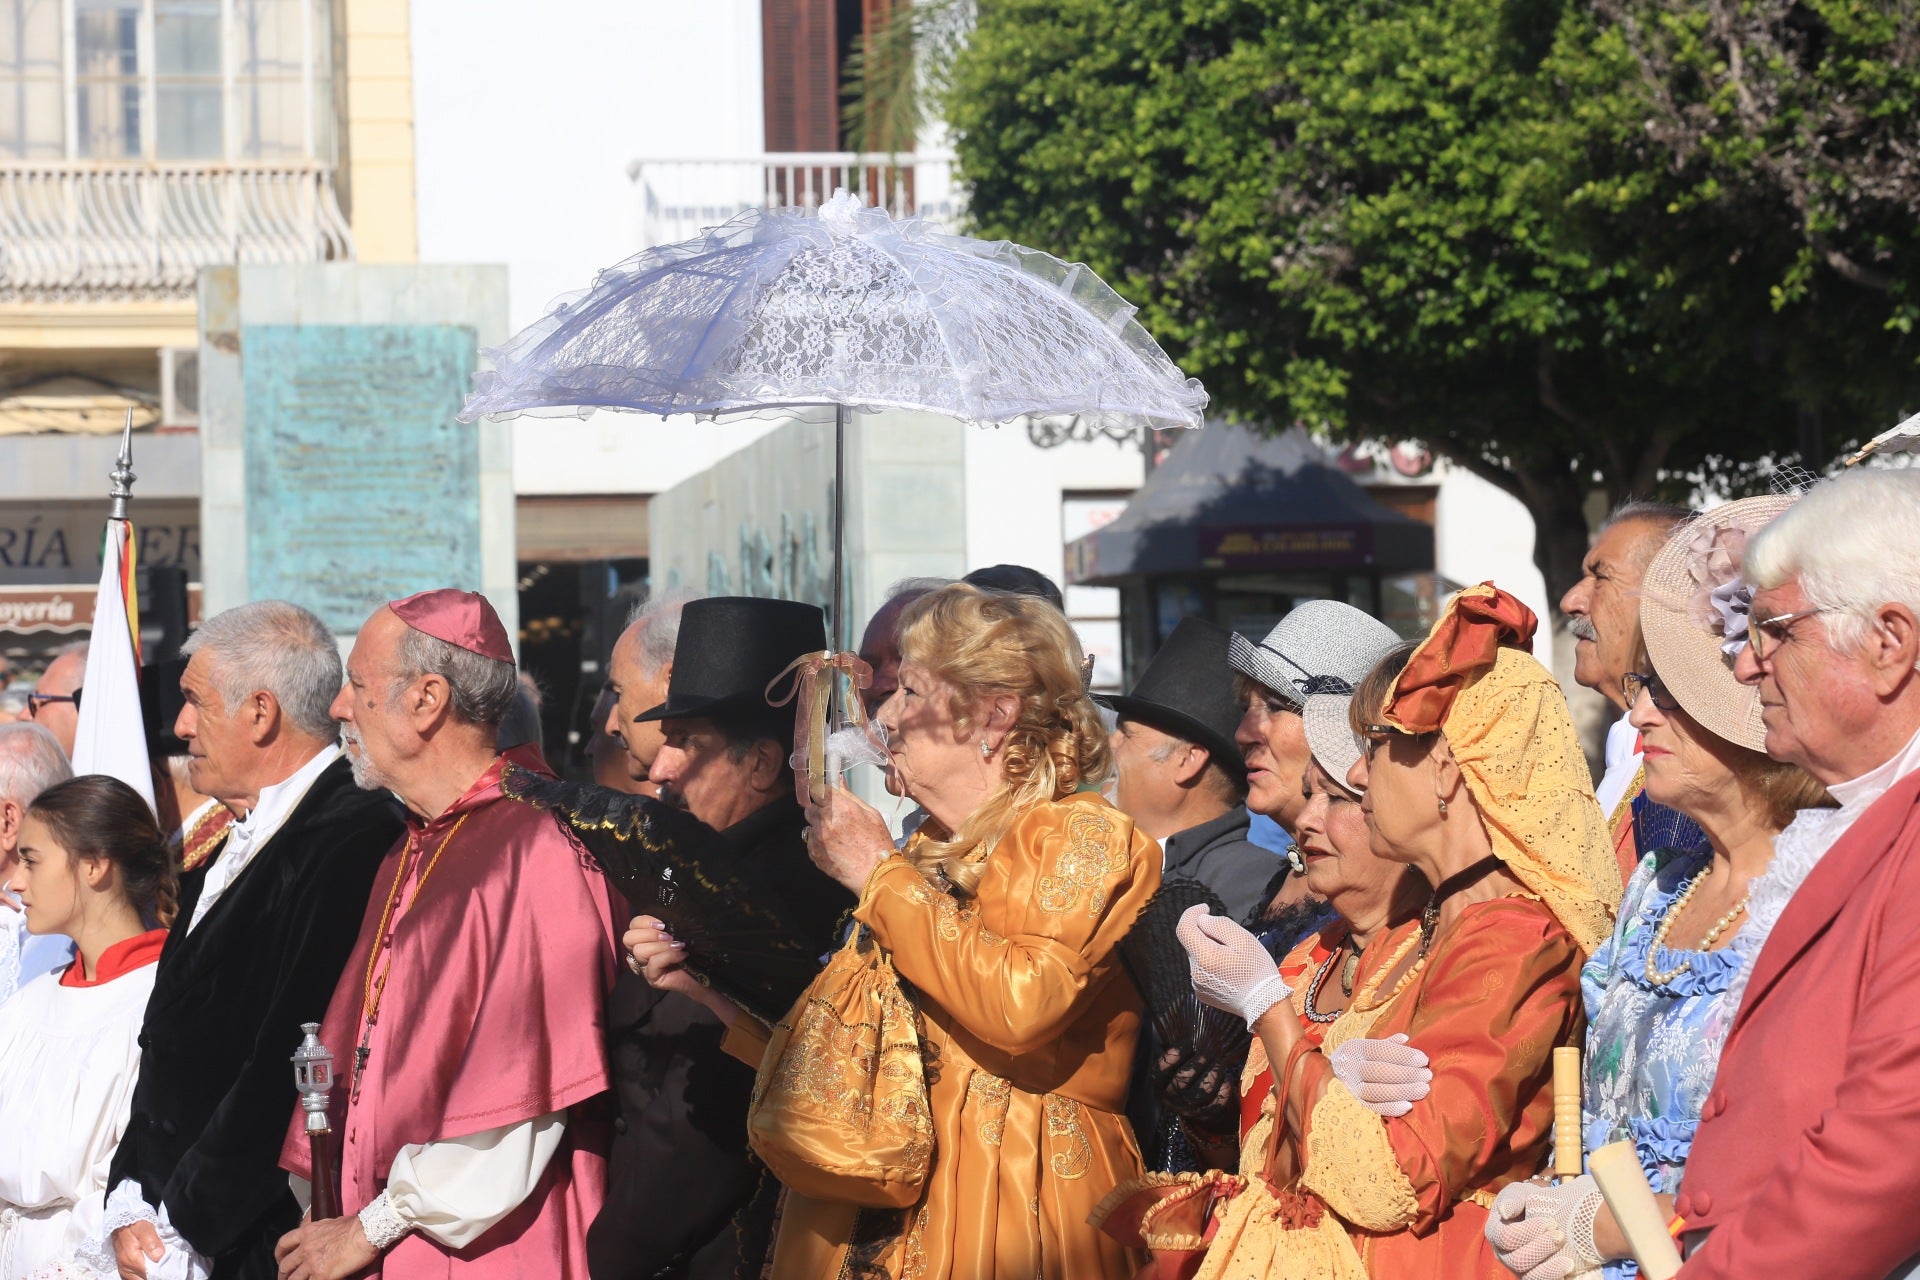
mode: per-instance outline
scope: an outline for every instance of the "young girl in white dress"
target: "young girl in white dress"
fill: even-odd
[[[175,876],[164,838],[140,795],[115,778],[88,774],[48,788],[29,808],[22,824],[19,866],[6,887],[21,899],[30,932],[67,935],[77,946],[73,964],[30,981],[0,1009],[0,1280],[93,1275],[110,1257],[99,1250],[105,1186],[111,1157],[125,1129],[140,1056],[138,1039],[159,953],[175,908]]]

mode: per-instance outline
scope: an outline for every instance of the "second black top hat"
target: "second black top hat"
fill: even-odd
[[[818,606],[798,602],[747,597],[715,597],[687,602],[682,613],[665,702],[636,716],[637,721],[700,717],[769,719],[780,714],[791,720],[792,707],[777,712],[766,704],[765,689],[795,658],[826,648],[825,614]]]
[[[1236,779],[1245,778],[1245,763],[1234,736],[1243,713],[1234,690],[1234,673],[1228,661],[1228,632],[1206,619],[1191,617],[1182,620],[1167,638],[1129,695],[1105,698],[1122,717],[1138,721],[1206,748],[1214,761]]]

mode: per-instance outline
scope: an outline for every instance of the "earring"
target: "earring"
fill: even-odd
[[[987,739],[984,736],[980,741],[980,750],[982,758],[986,759],[990,758],[992,754],[992,750]]]
[[[1438,798],[1438,811],[1441,815],[1445,815],[1448,811],[1448,801],[1444,798]]]

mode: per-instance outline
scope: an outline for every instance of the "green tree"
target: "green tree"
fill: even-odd
[[[1619,0],[1615,13],[1565,0],[989,0],[957,65],[947,102],[978,229],[1083,259],[1141,305],[1143,321],[1230,414],[1257,422],[1319,421],[1353,437],[1417,438],[1521,499],[1538,525],[1536,558],[1552,589],[1571,580],[1587,543],[1586,496],[1685,492],[1692,476],[1743,484],[1759,458],[1796,455],[1811,411],[1833,425],[1824,444],[1869,433],[1920,386],[1901,286],[1919,257],[1911,217],[1899,234],[1883,219],[1853,252],[1883,278],[1880,288],[1849,278],[1822,257],[1762,178],[1772,139],[1726,147],[1702,111],[1726,111],[1712,34],[1688,0]],[[1899,26],[1858,39],[1899,63]],[[1670,97],[1673,128],[1660,128],[1660,86],[1685,88]]]

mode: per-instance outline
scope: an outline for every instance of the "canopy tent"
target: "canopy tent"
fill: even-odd
[[[1071,543],[1067,550],[1068,579],[1076,585],[1123,586],[1127,581],[1167,575],[1345,570],[1380,575],[1429,572],[1434,568],[1434,533],[1431,526],[1387,507],[1336,467],[1332,454],[1298,426],[1268,437],[1240,425],[1214,424],[1182,438],[1115,520]]]

